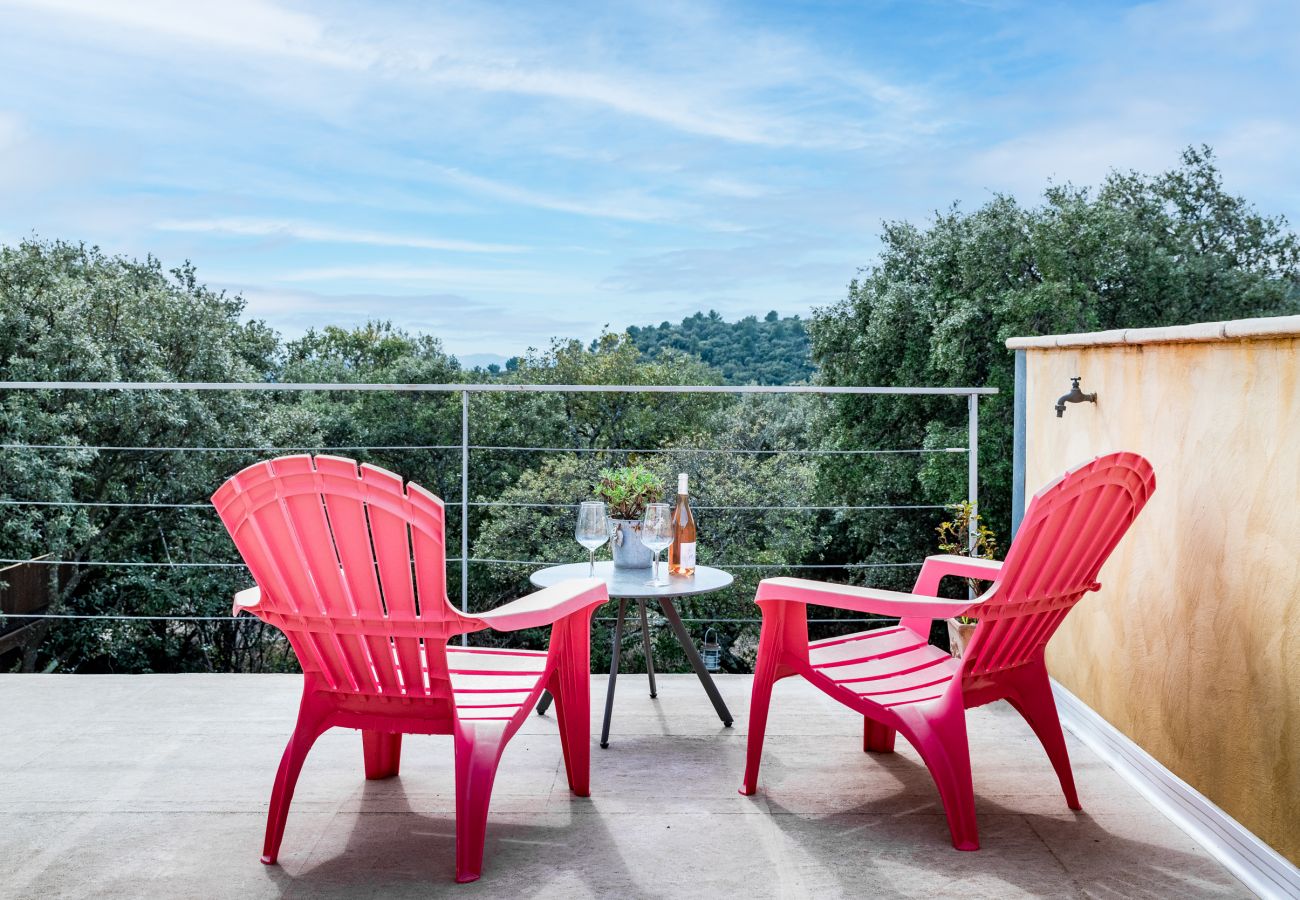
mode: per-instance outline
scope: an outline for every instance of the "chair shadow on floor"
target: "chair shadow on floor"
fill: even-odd
[[[318,863],[320,849],[329,839],[325,832],[308,837],[314,844],[297,852],[308,855],[308,865],[296,876],[277,865],[265,869],[283,897],[422,897],[475,888],[455,883],[455,820],[450,797],[440,797],[439,807],[448,806],[445,812],[431,815],[414,811],[398,777],[383,781],[365,781],[345,804],[358,806],[345,847]],[[550,803],[536,813],[539,824],[519,824],[504,820],[521,817],[508,811],[489,817],[482,884],[494,895],[499,892],[522,896],[533,892],[539,884],[554,884],[572,876],[580,884],[590,883],[589,870],[594,864],[590,846],[615,845],[599,815],[593,814],[590,798],[569,797],[569,802]],[[618,870],[619,859],[601,854],[601,881],[633,884],[633,874]],[[341,811],[325,829],[337,828],[349,814]],[[282,861],[289,861],[294,850],[283,853]]]
[[[890,885],[897,885],[898,896],[912,896],[925,880],[944,893],[960,891],[964,883],[1002,884],[1028,894],[1119,896],[1127,898],[1208,897],[1248,897],[1253,896],[1212,858],[1122,836],[1088,814],[1086,795],[1082,796],[1084,811],[1070,811],[1060,798],[1061,816],[1024,812],[980,796],[977,783],[976,803],[981,831],[981,850],[971,852],[955,851],[931,776],[922,764],[899,753],[864,755],[863,763],[881,766],[900,784],[894,793],[873,796],[853,808],[819,816],[790,810],[767,792],[761,792],[777,826],[795,854],[834,879],[847,897],[868,889],[876,896],[889,896]],[[908,870],[922,877],[909,885]],[[1034,839],[1026,843],[1025,827]]]

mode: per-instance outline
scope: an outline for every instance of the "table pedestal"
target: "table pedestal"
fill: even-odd
[[[663,613],[724,726],[732,727],[733,719],[714,682],[697,651],[671,599],[665,597],[658,600]],[[612,714],[628,600],[620,598],[613,637],[611,662],[600,743],[601,748],[608,748]],[[651,698],[657,697],[652,649],[646,610],[647,599],[637,599]],[[537,714],[544,715],[553,700],[548,692],[544,692],[537,706]]]
[[[637,601],[651,698],[657,697],[653,657],[646,608],[647,601],[658,601],[666,619],[725,727],[732,727],[733,719],[692,641],[674,605],[674,598],[699,595],[723,589],[733,584],[733,577],[725,571],[707,566],[698,566],[692,576],[669,576],[668,580],[657,584],[646,582],[648,571],[619,569],[610,562],[602,561],[594,564],[565,564],[537,570],[530,575],[530,580],[536,587],[545,588],[568,579],[598,577],[606,582],[610,599],[619,601],[613,637],[613,648],[600,745],[607,749],[628,601]],[[538,715],[545,714],[553,698],[544,691],[537,706]]]

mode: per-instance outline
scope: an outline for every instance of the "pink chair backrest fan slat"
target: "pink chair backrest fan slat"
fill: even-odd
[[[1154,491],[1156,479],[1150,462],[1135,453],[1122,452],[1100,457],[1069,472],[1034,496],[994,585],[968,614],[980,622],[963,658],[963,670],[968,677],[1021,666],[1035,657],[1077,601],[1088,591],[1096,588],[1098,572]]]
[[[214,505],[262,592],[257,615],[285,632],[305,672],[315,673],[331,690],[348,693],[451,698],[445,646],[449,637],[479,628],[448,603],[446,593],[443,501],[387,470],[340,457],[295,455],[253,464],[228,480],[213,496]]]

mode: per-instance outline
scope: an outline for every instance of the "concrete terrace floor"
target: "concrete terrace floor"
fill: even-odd
[[[278,868],[259,864],[269,789],[296,710],[301,678],[275,675],[37,676],[0,675],[0,897],[717,897],[1105,896],[1146,897],[1250,896],[1246,889],[1080,743],[1069,740],[1084,813],[1068,811],[1048,762],[1025,723],[1004,703],[969,713],[982,850],[969,854],[952,850],[933,784],[914,751],[901,740],[895,755],[863,754],[859,719],[796,678],[782,681],[776,691],[758,797],[740,797],[750,678],[736,675],[718,679],[737,726],[723,729],[693,675],[660,676],[659,700],[648,699],[643,674],[620,677],[610,749],[593,748],[592,797],[572,798],[567,788],[554,718],[532,716],[505,752],[494,793],[483,879],[471,885],[453,883],[454,788],[450,737],[406,737],[400,778],[366,783],[358,733],[334,729],[318,741],[299,781]],[[605,677],[593,676],[593,734],[598,733]]]

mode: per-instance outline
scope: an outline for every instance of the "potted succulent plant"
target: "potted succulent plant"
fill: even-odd
[[[664,484],[661,478],[642,465],[602,470],[599,481],[595,486],[596,495],[607,504],[613,530],[611,545],[615,568],[650,568],[653,554],[641,541],[642,518],[647,504],[661,501],[664,493]]]
[[[938,548],[944,553],[975,557],[985,559],[994,559],[997,551],[996,538],[991,529],[984,525],[972,504],[967,501],[947,507],[953,517],[948,521],[942,522],[936,530],[939,536]],[[960,659],[973,636],[978,623],[976,619],[968,616],[957,616],[947,620],[951,655]],[[983,582],[973,578],[966,578],[968,585],[974,594],[980,593]],[[976,532],[972,538],[970,530],[973,523]]]

